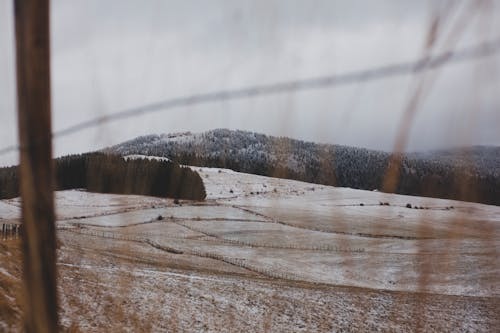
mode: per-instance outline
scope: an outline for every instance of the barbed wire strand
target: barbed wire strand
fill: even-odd
[[[106,123],[179,107],[196,105],[221,101],[233,100],[286,93],[290,92],[320,89],[349,84],[366,82],[407,75],[413,75],[454,63],[458,63],[490,56],[500,52],[500,38],[491,41],[482,43],[456,51],[451,50],[435,55],[424,56],[416,61],[397,63],[369,69],[312,78],[280,82],[271,84],[257,85],[243,88],[223,90],[180,97],[165,100],[141,106],[127,109],[81,122],[53,133],[52,138],[62,137]],[[0,156],[21,149],[18,145],[11,145],[0,149]]]

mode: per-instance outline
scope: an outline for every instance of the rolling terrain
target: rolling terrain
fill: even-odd
[[[92,193],[80,190],[56,191],[59,284],[62,325],[76,331],[189,331],[193,332],[282,331],[306,332],[357,331],[489,332],[499,327],[500,277],[500,207],[474,203],[399,195],[328,186],[240,173],[225,169],[195,167],[204,181],[207,197],[205,201],[172,200],[142,196]],[[0,304],[5,311],[0,312],[0,330],[18,330],[20,269],[19,239],[5,239],[0,244]],[[0,217],[5,222],[17,223],[19,217],[19,198],[0,201]]]
[[[337,145],[312,143],[283,137],[275,137],[251,132],[218,129],[202,133],[180,133],[142,136],[104,150],[122,156],[137,154],[165,157],[181,164],[208,167],[227,168],[235,171],[341,187],[370,190],[385,190],[384,183],[393,155],[387,152]],[[399,176],[396,188],[388,191],[400,194],[453,199],[490,204],[500,205],[500,147],[477,146],[465,148],[403,154],[397,158],[401,163],[398,168]]]

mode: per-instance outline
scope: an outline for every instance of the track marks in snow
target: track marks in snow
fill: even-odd
[[[244,206],[231,205],[231,207],[237,208],[253,214],[260,217],[264,218],[271,223],[275,223],[295,228],[312,231],[320,232],[330,234],[336,234],[368,238],[398,239],[401,240],[420,240],[433,239],[428,237],[418,237],[408,236],[394,235],[382,234],[360,233],[350,232],[330,230],[326,230],[319,228],[302,226],[297,224],[289,223],[283,221],[252,210]]]

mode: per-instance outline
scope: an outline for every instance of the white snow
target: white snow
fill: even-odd
[[[420,291],[444,294],[475,296],[500,296],[500,264],[496,255],[500,249],[500,207],[456,201],[387,194],[378,192],[338,188],[281,179],[238,173],[230,170],[192,167],[199,172],[205,184],[208,197],[204,203],[182,201],[180,205],[174,205],[172,200],[146,197],[89,193],[84,191],[64,191],[56,193],[58,226],[81,226],[70,231],[59,230],[61,236],[82,232],[98,241],[133,241],[147,248],[153,247],[181,253],[173,256],[187,256],[213,259],[225,264],[238,266],[261,275],[280,279],[403,291]],[[9,218],[16,216],[18,200],[0,201],[0,217]],[[428,209],[406,209],[406,203]],[[381,206],[379,202],[390,202],[389,206]],[[423,274],[427,282],[421,285]]]
[[[3,220],[14,220],[19,219],[21,214],[20,203],[14,199],[9,199],[7,200],[0,200],[0,222],[1,224]]]
[[[153,156],[145,155],[134,154],[130,155],[127,155],[123,157],[125,160],[132,159],[130,160],[143,159],[149,160],[164,161],[172,161],[168,158],[164,157]]]

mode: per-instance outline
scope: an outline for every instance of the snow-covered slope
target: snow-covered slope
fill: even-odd
[[[176,325],[183,331],[338,331],[353,329],[357,331],[412,331],[417,320],[424,331],[494,331],[498,323],[500,227],[500,207],[466,202],[399,195],[334,187],[236,172],[225,169],[196,167],[204,182],[208,196],[205,202],[180,201],[177,205],[173,200],[139,196],[100,194],[75,190],[56,192],[59,278],[62,325],[66,328],[76,324],[82,331],[115,331],[143,329],[146,321],[150,331],[163,331]],[[0,217],[7,221],[19,217],[19,198],[0,202]],[[17,276],[20,263],[9,263],[16,258],[9,254],[0,260],[0,277]]]
[[[335,145],[319,144],[243,131],[233,131],[225,129],[219,129],[201,133],[180,133],[144,136],[122,143],[107,150],[124,155],[138,154],[165,157],[189,165],[225,168],[248,173],[299,180],[321,184],[371,190],[382,188],[391,155],[385,152]],[[403,156],[401,162],[401,177],[395,193],[456,199],[500,205],[500,147],[473,147],[465,150],[458,149],[423,153],[411,153]],[[466,182],[468,191],[463,191],[464,185],[460,182]]]
[[[105,195],[78,191],[58,192],[56,196],[59,222],[59,227],[77,232],[103,232],[102,236],[127,239],[154,244],[172,251],[197,256],[219,258],[271,277],[280,276],[289,280],[404,291],[421,291],[455,295],[500,296],[500,286],[497,278],[500,274],[500,265],[495,255],[500,249],[500,207],[448,200],[417,197],[333,187],[235,172],[229,169],[198,168],[207,190],[207,200],[204,204],[187,202],[176,205],[170,200],[136,196]],[[19,201],[15,199],[0,207],[7,218],[15,217],[11,211]],[[427,276],[425,285],[420,284],[422,275]]]

